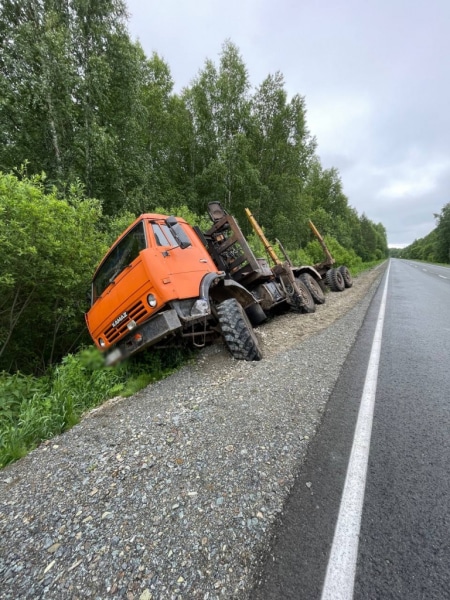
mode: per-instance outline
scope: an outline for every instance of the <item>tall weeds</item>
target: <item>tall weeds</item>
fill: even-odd
[[[44,377],[38,378],[17,373],[13,375],[0,372],[0,468],[20,458],[43,441],[51,438],[75,425],[86,411],[117,395],[129,396],[150,383],[164,377],[185,362],[189,356],[186,351],[178,350],[154,351],[143,354],[114,368],[104,366],[100,353],[93,346],[82,350],[75,355],[67,355],[60,364]]]

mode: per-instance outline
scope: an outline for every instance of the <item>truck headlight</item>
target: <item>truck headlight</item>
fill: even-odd
[[[102,339],[104,338],[99,338],[98,342],[101,348],[105,348],[106,344],[106,342]]]
[[[157,300],[155,296],[153,294],[149,294],[147,297],[147,301],[149,305],[151,308],[155,308],[157,304]]]

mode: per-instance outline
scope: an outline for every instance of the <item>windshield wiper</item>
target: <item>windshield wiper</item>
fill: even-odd
[[[123,269],[121,268],[120,268],[115,271],[114,272],[112,276],[108,279],[108,283],[110,284],[113,283],[117,276],[121,273]]]
[[[114,272],[112,276],[108,279],[109,284],[113,283],[117,276],[126,269],[130,267],[131,265],[131,263],[130,263],[126,265],[122,267],[123,266],[118,267]]]

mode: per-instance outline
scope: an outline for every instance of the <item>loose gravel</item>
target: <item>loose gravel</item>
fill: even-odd
[[[327,295],[327,302],[310,315],[285,314],[258,328],[257,333],[263,345],[263,361],[253,363],[233,360],[220,344],[201,351],[195,362],[128,399],[117,398],[90,412],[77,427],[46,443],[0,473],[0,599],[91,599],[124,598],[128,600],[247,598],[252,587],[256,566],[270,539],[271,530],[306,456],[306,451],[383,272],[383,266],[355,278],[353,289]]]

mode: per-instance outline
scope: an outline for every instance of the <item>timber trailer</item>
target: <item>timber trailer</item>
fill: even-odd
[[[318,240],[325,254],[325,260],[320,263],[315,264],[314,267],[331,291],[337,292],[342,291],[346,288],[350,288],[353,284],[353,280],[349,270],[346,266],[335,267],[335,260],[331,254],[323,238],[311,220],[309,220],[309,225],[313,233]]]
[[[315,268],[309,266],[295,267],[285,253],[285,261],[281,261],[269,243],[250,211],[246,208],[246,213],[255,231],[262,241],[274,265],[270,267],[266,258],[256,258],[235,218],[227,213],[219,202],[210,202],[208,206],[208,212],[213,224],[211,228],[203,233],[204,242],[214,262],[219,269],[225,272],[227,277],[238,283],[248,290],[258,302],[247,307],[246,311],[251,321],[255,326],[262,322],[271,314],[284,310],[293,309],[299,312],[310,313],[315,311],[315,303],[324,303],[325,297],[320,282],[322,277]]]

